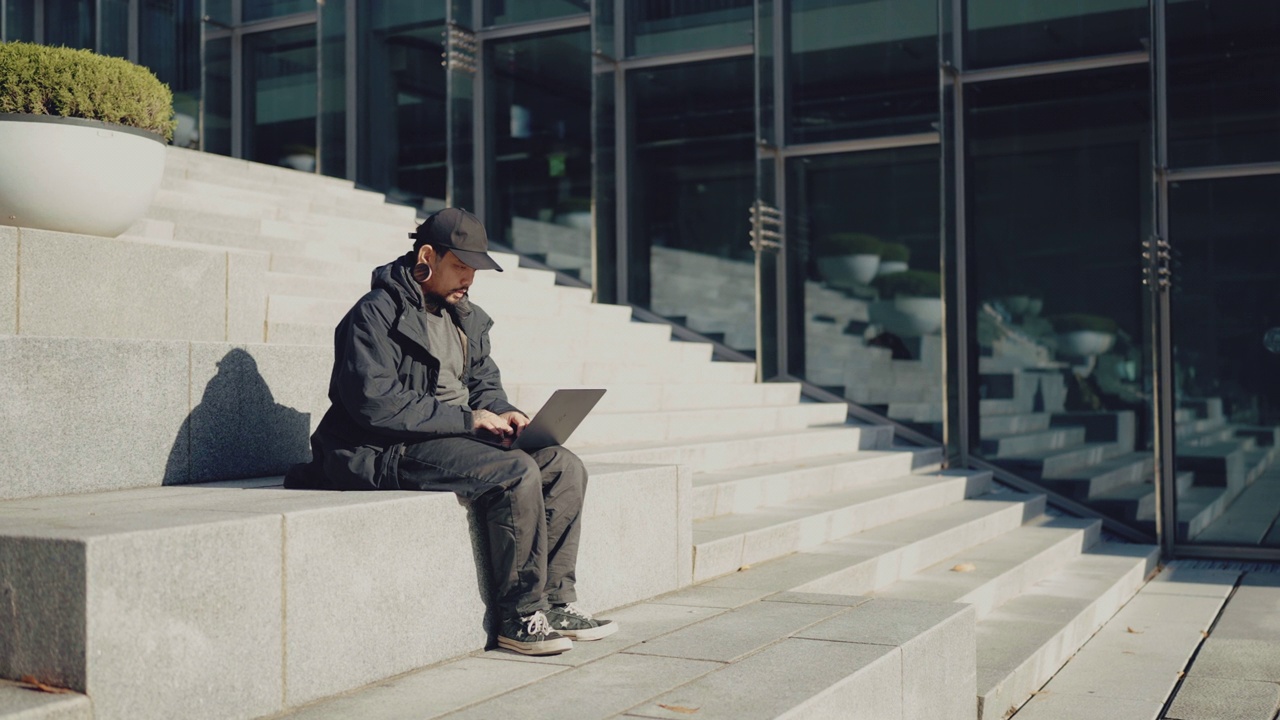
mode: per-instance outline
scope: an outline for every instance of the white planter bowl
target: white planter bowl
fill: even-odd
[[[165,143],[158,135],[93,121],[43,116],[0,114],[0,224],[108,237],[118,236],[144,215],[159,187],[165,164]]]
[[[1081,358],[1093,357],[1107,352],[1115,342],[1115,334],[1097,331],[1081,330],[1058,334],[1058,353],[1066,357]]]
[[[561,213],[554,216],[554,222],[560,225],[588,231],[592,230],[592,213],[589,211],[575,211],[567,213]]]
[[[902,272],[908,270],[908,263],[905,261],[887,261],[881,260],[878,267],[877,276],[882,276]]]
[[[829,286],[849,288],[855,285],[865,285],[875,278],[880,264],[880,256],[875,254],[858,254],[856,255],[834,256],[819,258],[817,262],[819,271]]]
[[[941,328],[943,319],[943,304],[941,298],[903,296],[891,300],[872,303],[869,308],[869,320],[880,326],[886,331],[904,338],[928,335],[938,332]]]

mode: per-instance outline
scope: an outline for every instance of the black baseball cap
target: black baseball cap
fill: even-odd
[[[445,208],[434,213],[426,218],[409,237],[415,239],[415,249],[426,243],[451,250],[465,265],[477,270],[493,269],[501,272],[502,268],[487,253],[487,235],[481,222],[475,215],[461,208]]]

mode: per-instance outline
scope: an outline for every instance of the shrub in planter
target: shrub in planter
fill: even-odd
[[[915,270],[910,270],[904,272],[887,275],[876,278],[872,285],[879,291],[881,299],[893,299],[901,297],[941,298],[941,278],[940,273]]]
[[[907,270],[910,257],[910,250],[906,245],[898,243],[884,243],[881,249],[878,275],[885,275],[903,272]]]
[[[820,244],[817,262],[818,268],[824,280],[829,284],[836,287],[850,288],[868,283],[876,276],[880,263],[880,252],[884,243],[873,236],[861,233],[837,233],[828,236],[825,242]]]
[[[1112,318],[1086,314],[1065,314],[1049,318],[1057,334],[1058,349],[1060,354],[1071,357],[1091,357],[1103,354],[1110,350],[1115,341],[1118,325]]]
[[[124,231],[145,212],[159,185],[164,163],[164,145],[175,129],[171,93],[149,70],[120,59],[97,55],[89,51],[12,42],[0,44],[0,167],[22,169],[0,176],[0,224],[112,236]]]

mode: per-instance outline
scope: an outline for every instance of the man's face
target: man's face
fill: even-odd
[[[446,251],[438,257],[430,246],[423,246],[419,252],[419,262],[424,262],[431,266],[432,272],[430,278],[422,286],[424,294],[429,300],[455,305],[464,298],[474,279],[475,270],[461,261],[455,254]]]

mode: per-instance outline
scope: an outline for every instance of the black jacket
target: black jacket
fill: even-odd
[[[483,409],[499,414],[517,409],[507,401],[496,364],[491,360],[488,332],[493,320],[481,309],[465,300],[448,310],[466,337],[463,382],[470,390],[469,409],[441,403],[434,396],[441,364],[430,350],[422,292],[410,274],[415,255],[411,253],[373,271],[372,288],[350,310],[335,330],[335,360],[328,393],[331,405],[311,439],[313,462],[294,467],[286,478],[286,487],[308,487],[328,489],[398,489],[398,462],[405,445],[440,437],[472,434],[472,410]]]

